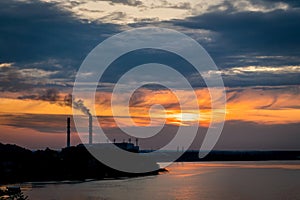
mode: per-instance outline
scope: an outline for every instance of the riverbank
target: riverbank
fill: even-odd
[[[63,149],[60,151],[55,151],[47,148],[46,150],[33,151],[14,145],[6,145],[0,144],[0,184],[6,184],[28,182],[53,181],[63,181],[67,180],[76,181],[83,181],[89,179],[99,180],[111,178],[110,179],[125,177],[134,177],[156,175],[163,171],[155,161],[148,159],[147,163],[143,163],[143,165],[153,166],[151,167],[158,170],[142,173],[130,173],[118,171],[103,164],[93,157],[86,149],[83,145]],[[134,163],[138,166],[140,163]]]

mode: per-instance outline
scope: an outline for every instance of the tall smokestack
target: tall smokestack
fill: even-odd
[[[89,116],[89,144],[91,145],[93,142],[93,129],[92,131],[93,127],[92,122],[93,124],[92,115],[91,114],[87,115]]]
[[[67,120],[67,147],[70,147],[70,117],[68,117]]]

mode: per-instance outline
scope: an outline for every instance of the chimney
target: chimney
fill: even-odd
[[[67,147],[70,147],[70,117],[68,117],[67,120]]]
[[[89,114],[89,144],[91,145],[93,142],[93,129],[92,131],[93,128],[93,124],[92,126],[93,121],[92,116],[93,115]]]
[[[136,146],[138,146],[138,138],[136,138]]]

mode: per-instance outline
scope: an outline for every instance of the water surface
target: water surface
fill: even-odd
[[[114,200],[123,199],[164,200],[170,199],[187,200],[227,200],[280,199],[300,199],[300,161],[270,161],[268,162],[218,162],[196,163],[175,163],[169,167],[169,173],[156,176],[143,177],[119,180],[108,180],[72,183],[68,182],[38,183],[26,183],[21,185],[24,192],[32,200],[65,200],[69,199],[76,200]]]

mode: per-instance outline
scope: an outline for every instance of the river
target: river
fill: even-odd
[[[180,163],[175,163],[168,167],[169,172],[156,176],[143,177],[117,180],[108,180],[81,182],[23,183],[21,187],[24,193],[28,196],[30,200],[120,200],[142,199],[145,200],[166,200],[170,199],[185,200],[239,200],[268,199],[272,200],[281,199],[300,199],[300,161],[266,161],[262,162],[214,162]]]

